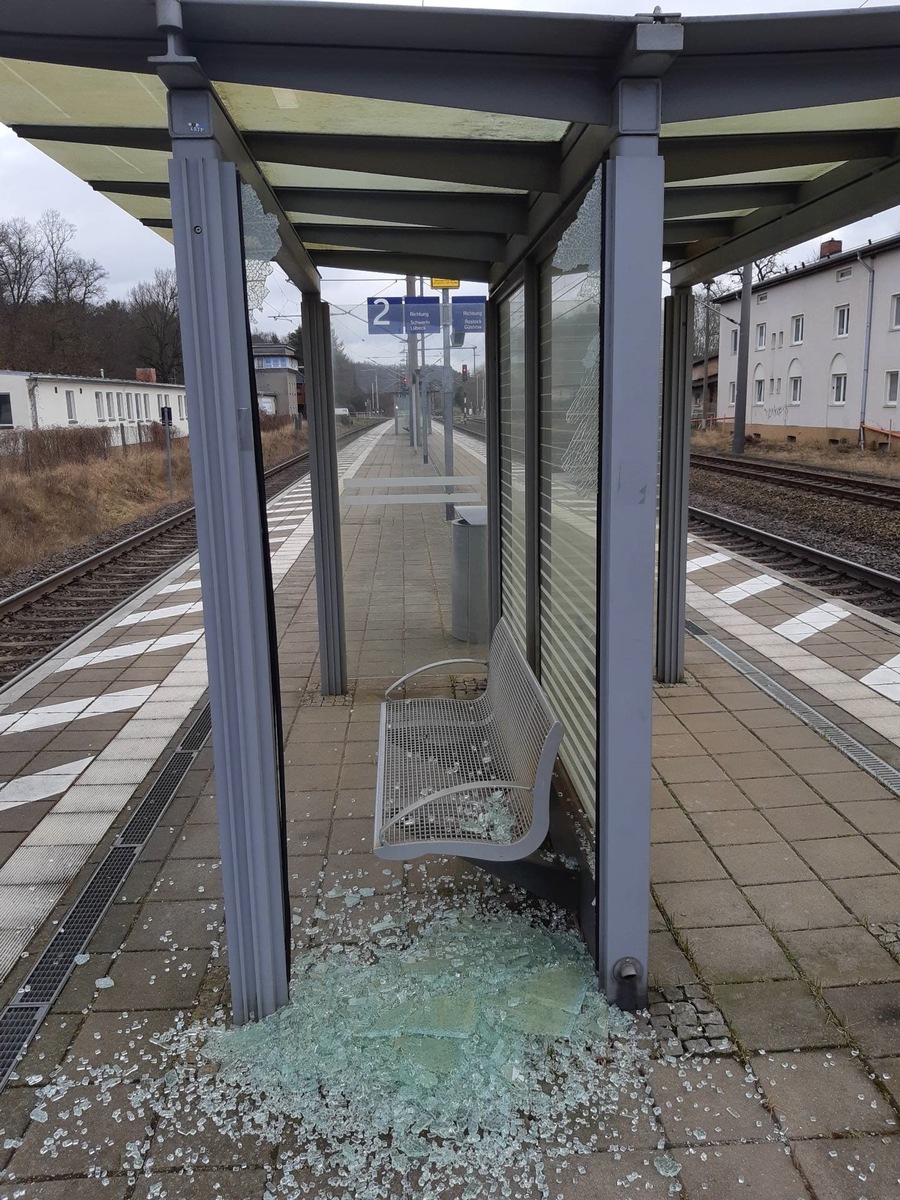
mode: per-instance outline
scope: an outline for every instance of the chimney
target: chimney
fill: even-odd
[[[820,260],[842,251],[842,241],[834,238],[831,238],[821,243],[820,248]]]
[[[137,382],[149,384],[155,384],[157,380],[155,368],[149,367],[137,367],[135,377]]]

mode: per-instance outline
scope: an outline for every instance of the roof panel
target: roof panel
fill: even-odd
[[[710,118],[694,121],[668,122],[662,126],[663,136],[710,136],[790,133],[843,132],[859,130],[893,129],[900,126],[900,96],[885,99],[864,101],[851,104],[829,105]]]
[[[667,190],[682,188],[693,188],[707,186],[722,186],[732,184],[777,183],[802,183],[815,179],[842,164],[836,162],[816,164],[804,164],[799,166],[757,170],[682,180],[666,184]]]
[[[130,127],[167,127],[166,90],[156,75],[102,70],[4,58],[0,58],[0,119],[7,123],[94,125],[101,126],[108,124]]]
[[[274,187],[320,188],[330,189],[398,190],[490,194],[524,194],[513,189],[492,188],[485,186],[464,184],[316,167],[309,167],[278,163],[260,162],[260,167],[269,183]]]
[[[168,165],[170,157],[166,152],[130,149],[99,145],[35,140],[33,144],[39,149],[76,175],[83,179],[96,179],[163,183],[168,182]]]
[[[560,141],[569,126],[565,122],[419,104],[318,93],[296,89],[215,82],[216,89],[237,126],[242,130],[258,132],[313,133],[432,138],[467,138],[551,142]]]

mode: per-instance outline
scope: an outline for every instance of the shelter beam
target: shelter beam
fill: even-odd
[[[664,299],[663,364],[662,394],[656,640],[656,678],[660,683],[673,684],[681,681],[684,673],[684,649],[691,399],[691,345],[693,333],[693,298],[690,288],[680,288]]]
[[[213,745],[233,1015],[236,1024],[270,1015],[288,1001],[289,950],[289,905],[285,854],[283,773],[274,610],[257,413],[246,304],[238,172],[213,138],[175,138],[170,180],[185,380],[192,400],[190,440],[213,733]],[[169,95],[174,127],[179,129],[192,101],[177,91]]]

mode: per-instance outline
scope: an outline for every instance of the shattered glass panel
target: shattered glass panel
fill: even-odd
[[[265,212],[255,190],[247,184],[241,184],[241,200],[248,310],[250,313],[262,308],[267,291],[266,282],[272,271],[272,261],[281,247],[277,218]]]
[[[541,683],[567,730],[560,754],[590,819],[594,816],[596,740],[595,642],[596,638],[597,504],[599,449],[600,347],[600,312],[602,285],[602,167],[574,220],[562,236],[554,254],[541,269],[540,600]]]
[[[521,287],[498,306],[500,485],[501,602],[503,613],[521,651],[526,652],[525,511],[525,290]]]

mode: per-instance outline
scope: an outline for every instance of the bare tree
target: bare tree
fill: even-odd
[[[176,279],[175,270],[157,268],[152,280],[141,283],[132,288],[128,296],[128,308],[134,318],[140,333],[140,356],[146,366],[154,367],[160,380],[174,382],[181,381],[182,363]]]
[[[44,298],[55,304],[75,303],[85,305],[98,302],[104,294],[103,280],[107,277],[107,271],[94,259],[88,260],[74,251],[72,244],[78,230],[56,210],[50,209],[43,213],[37,225],[37,232],[42,244],[43,257],[42,288]]]
[[[33,225],[21,218],[0,222],[0,304],[8,308],[15,315],[25,306],[35,301],[39,294],[44,267],[43,252],[41,241]]]

